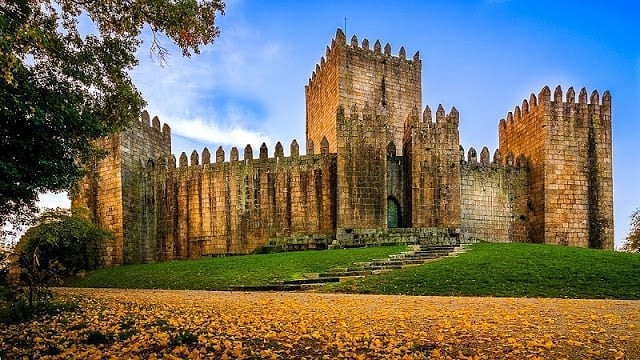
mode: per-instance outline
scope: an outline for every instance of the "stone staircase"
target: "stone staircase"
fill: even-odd
[[[443,257],[455,256],[466,251],[464,245],[409,245],[408,250],[398,254],[393,254],[383,259],[376,259],[366,262],[354,263],[352,267],[330,269],[330,271],[321,273],[305,274],[302,279],[296,279],[265,285],[247,286],[245,285],[233,286],[229,290],[252,291],[295,291],[308,290],[329,283],[333,283],[382,273],[404,268],[423,265],[423,264],[434,261]]]

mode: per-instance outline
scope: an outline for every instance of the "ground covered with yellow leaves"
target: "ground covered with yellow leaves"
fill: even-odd
[[[57,289],[56,294],[79,299],[79,309],[17,325],[3,326],[0,331],[0,350],[5,358],[85,358],[198,359],[202,358],[291,359],[341,358],[370,359],[382,358],[451,359],[640,359],[640,301],[437,297],[386,296],[301,293],[267,293],[91,289]]]

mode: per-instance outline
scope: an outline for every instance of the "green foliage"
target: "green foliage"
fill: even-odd
[[[478,243],[470,251],[453,258],[446,258],[421,266],[398,270],[361,279],[326,285],[322,291],[390,294],[462,296],[547,297],[640,299],[640,256],[636,254],[550,245],[513,243],[509,244]],[[71,279],[65,285],[84,287],[187,289],[225,290],[231,285],[262,285],[277,281],[303,277],[304,273],[322,272],[338,267],[345,267],[355,262],[367,261],[403,251],[405,247],[370,248],[312,251],[190,260],[99,269],[88,273],[82,278]]]
[[[71,210],[52,210],[44,213],[38,219],[38,224],[27,231],[20,240],[16,247],[16,253],[18,254],[19,264],[26,276],[34,276],[33,272],[42,273],[43,277],[40,282],[45,283],[58,277],[65,277],[81,271],[91,270],[97,268],[98,252],[101,242],[111,237],[111,233],[96,226],[89,219],[88,210],[76,208]],[[33,267],[33,271],[28,271]]]
[[[194,344],[198,344],[198,336],[187,330],[182,329],[178,329],[175,335],[171,338],[170,343],[171,345],[176,346]]]
[[[92,141],[126,128],[131,120],[138,117],[144,102],[128,75],[129,70],[138,63],[134,55],[141,43],[139,36],[144,25],[149,24],[154,36],[149,50],[162,60],[168,55],[156,36],[162,33],[178,45],[186,56],[199,52],[199,46],[213,42],[220,32],[213,22],[217,12],[223,13],[224,5],[221,0],[148,0],[132,1],[8,0],[0,2],[0,149],[0,225],[7,223],[25,224],[36,209],[37,194],[41,192],[71,190],[83,173],[82,164],[89,166],[101,155]],[[86,14],[96,26],[97,34],[81,34],[78,24],[81,14]]]
[[[115,340],[115,336],[111,333],[104,333],[98,330],[91,330],[86,333],[86,337],[84,341],[85,343],[95,345],[102,345],[111,343]]]
[[[636,209],[631,216],[630,225],[630,229],[628,234],[623,245],[622,250],[628,252],[640,253],[640,209]]]
[[[225,257],[156,263],[152,264],[130,265],[95,270],[87,273],[82,278],[70,279],[64,284],[76,287],[146,288],[224,290],[233,285],[264,285],[277,281],[294,279],[302,277],[304,273],[324,272],[336,267],[345,267],[357,262],[368,261],[375,258],[381,258],[404,251],[407,246],[381,247],[311,251]]]
[[[16,260],[11,266],[15,266],[19,271],[18,283],[7,283],[1,300],[0,321],[11,323],[26,321],[35,316],[55,313],[75,307],[68,304],[55,302],[48,287],[51,283],[80,270],[94,269],[97,265],[95,253],[98,243],[111,235],[107,232],[90,223],[85,210],[74,209],[73,213],[67,210],[53,210],[45,213],[38,218],[38,224],[27,231],[15,248]]]
[[[10,254],[11,254],[8,250],[0,249],[0,294],[2,290],[2,286],[7,284],[7,280],[9,271],[10,261]]]
[[[386,294],[465,296],[536,297],[571,298],[603,298],[640,299],[640,279],[637,275],[640,271],[640,255],[608,251],[551,245],[514,243],[506,244],[478,243],[472,246],[472,250],[453,258],[447,258],[422,266],[399,270],[379,275],[327,286],[326,291]]]
[[[14,287],[4,288],[3,294],[0,298],[0,323],[4,323],[13,324],[27,321],[37,316],[58,314],[63,311],[72,311],[76,310],[78,306],[76,302],[60,301],[53,300],[52,294],[46,287],[38,286],[32,287]]]

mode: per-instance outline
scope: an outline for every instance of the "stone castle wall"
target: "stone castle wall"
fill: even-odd
[[[544,87],[537,98],[532,94],[529,102],[523,101],[522,108],[516,107],[513,113],[509,113],[506,121],[501,119],[499,127],[500,149],[503,155],[507,152],[522,153],[527,157],[529,169],[531,228],[532,241],[586,247],[613,249],[613,217],[611,149],[611,101],[609,93],[605,92],[601,104],[597,91],[593,91],[589,105],[586,90],[582,88],[577,104],[573,87],[568,90],[564,102],[561,88],[557,86],[552,99],[550,88]]]
[[[73,207],[85,207],[90,209],[94,222],[103,228],[113,233],[114,238],[103,243],[98,263],[107,266],[112,265],[114,260],[114,250],[117,246],[121,247],[123,242],[122,204],[122,182],[120,162],[119,134],[97,141],[97,145],[109,154],[103,159],[99,160],[95,159],[87,165],[87,174],[71,194]]]
[[[613,249],[613,213],[611,151],[611,94],[592,92],[590,103],[583,88],[576,103],[574,89],[568,89],[565,102],[558,86],[553,95],[547,86],[524,102],[499,123],[499,148],[491,159],[486,147],[479,154],[471,147],[466,158],[459,139],[459,113],[454,107],[447,114],[440,104],[433,117],[428,105],[421,115],[421,61],[417,53],[408,61],[403,47],[395,58],[388,43],[383,49],[378,40],[370,50],[368,39],[359,44],[355,35],[349,45],[340,29],[306,85],[306,155],[300,155],[296,140],[291,143],[291,156],[285,157],[279,142],[271,158],[264,143],[256,156],[248,145],[241,161],[237,148],[232,148],[229,161],[219,147],[212,162],[209,150],[180,155],[178,161],[171,154],[170,128],[145,113],[130,129],[98,142],[110,155],[89,165],[89,175],[78,188],[73,205],[90,207],[98,224],[114,232],[115,240],[105,243],[102,255],[104,265],[248,253],[271,242],[285,245],[290,238],[302,243],[363,242],[395,238],[428,240],[423,237],[440,234],[450,242],[477,238],[492,241],[524,241]]]
[[[360,45],[357,39],[354,35],[348,45],[344,33],[338,29],[336,36],[326,54],[320,61],[305,88],[307,108],[307,140],[317,144],[323,136],[328,138],[331,153],[337,151],[335,115],[339,105],[348,110],[354,104],[362,108],[366,103],[373,108],[382,107],[386,108],[387,124],[391,131],[398,155],[402,155],[404,124],[406,117],[414,107],[421,108],[422,99],[421,84],[421,61],[417,52],[411,59],[407,59],[405,49],[401,46],[397,57],[391,54],[391,46],[387,43],[383,49],[378,39],[373,45],[373,49],[370,49],[369,41],[365,38]]]
[[[375,110],[366,103],[364,109],[359,114],[357,106],[353,105],[347,114],[342,106],[337,110],[338,147],[337,160],[337,190],[338,218],[337,223],[338,231],[350,231],[354,229],[385,229],[387,225],[387,158],[386,151],[388,146],[393,140],[393,135],[390,129],[384,126],[389,120],[384,108]]]
[[[143,220],[146,215],[144,211],[145,201],[142,184],[144,179],[141,169],[149,159],[168,158],[171,154],[171,134],[169,126],[165,124],[161,128],[160,121],[156,115],[151,121],[148,112],[143,112],[139,122],[133,122],[131,130],[121,133],[120,140],[121,174],[122,179],[123,235],[124,242],[116,244],[114,258],[124,263],[152,262],[156,257],[156,243],[148,240],[148,233],[153,232]]]
[[[114,240],[104,246],[102,262],[106,265],[147,261],[154,258],[149,249],[144,249],[140,226],[141,196],[138,185],[141,181],[139,174],[141,167],[141,159],[168,157],[171,153],[171,136],[169,126],[165,124],[161,130],[159,118],[154,117],[152,121],[145,110],[138,121],[133,121],[128,129],[116,135],[98,141],[98,145],[107,152],[107,156],[90,164],[89,175],[82,181],[73,197],[72,206],[81,206],[90,208],[96,222],[114,234]]]
[[[545,219],[544,214],[545,192],[544,180],[545,168],[546,126],[544,124],[547,111],[543,106],[539,106],[535,95],[531,94],[529,101],[523,100],[522,107],[516,106],[514,111],[508,113],[506,120],[499,120],[499,147],[501,156],[505,159],[509,152],[516,154],[522,154],[528,159],[529,173],[529,200],[531,241],[539,243],[544,243]]]
[[[473,238],[496,242],[529,242],[529,227],[527,202],[529,189],[526,162],[523,157],[516,159],[510,152],[504,162],[497,150],[494,154],[493,160],[490,161],[489,151],[486,147],[481,150],[479,160],[475,148],[469,148],[467,160],[461,153],[461,221],[462,237],[468,239]]]
[[[204,148],[201,158],[195,150],[188,161],[186,154],[182,153],[176,166],[175,158],[148,162],[141,175],[145,179],[138,185],[143,196],[140,221],[147,241],[141,248],[154,250],[157,257],[143,261],[179,259],[229,254],[245,254],[265,245],[270,238],[302,234],[331,235],[335,233],[335,180],[336,158],[324,148],[321,154],[309,154],[300,156],[297,141],[291,144],[291,156],[284,157],[282,146],[278,143],[273,157],[268,157],[266,144],[261,147],[258,158],[253,158],[252,148],[248,145],[244,151],[244,158],[240,161],[236,147],[231,150],[230,161],[224,161],[224,152],[220,147],[216,153],[215,162],[211,162],[209,150]]]
[[[335,115],[339,105],[339,80],[338,76],[339,62],[338,47],[334,39],[331,48],[327,47],[326,52],[326,56],[321,58],[320,64],[317,64],[315,69],[308,83],[305,87],[306,107],[306,141],[308,145],[319,144],[324,136],[330,144],[330,152],[335,153],[337,144],[336,119]]]
[[[433,122],[430,107],[426,107],[421,118],[415,108],[407,119],[404,132],[405,136],[404,140],[405,144],[404,152],[408,162],[408,196],[411,200],[408,211],[411,215],[411,227],[433,227],[460,228],[460,159],[459,150],[460,146],[458,129],[459,121],[458,111],[453,107],[447,115],[440,104]]]

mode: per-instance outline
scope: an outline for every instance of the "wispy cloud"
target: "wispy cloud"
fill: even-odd
[[[259,32],[246,25],[235,24],[224,32],[214,45],[203,48],[200,55],[189,58],[181,57],[178,49],[169,45],[169,40],[163,40],[172,54],[164,68],[150,58],[144,44],[139,53],[140,65],[131,72],[131,76],[147,101],[149,111],[171,126],[173,133],[194,141],[211,145],[227,145],[240,146],[269,142],[269,136],[264,129],[269,120],[276,116],[278,105],[273,103],[267,84],[276,82],[277,68],[282,68],[283,46],[275,41],[265,41]],[[147,30],[144,35],[147,45],[151,35]],[[189,150],[175,148],[177,152]]]
[[[247,144],[258,145],[264,142],[270,143],[269,138],[264,134],[236,126],[222,127],[217,123],[213,121],[208,121],[200,118],[186,119],[180,119],[172,118],[169,122],[172,126],[172,133],[208,144],[238,146],[243,146]]]

